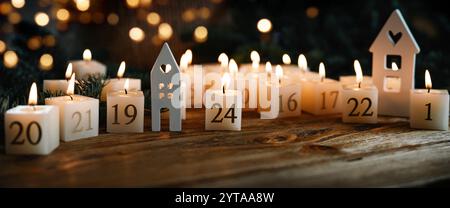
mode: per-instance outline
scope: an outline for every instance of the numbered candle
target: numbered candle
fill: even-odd
[[[279,108],[279,118],[301,116],[301,87],[299,83],[289,83],[287,78],[283,75],[283,69],[279,64],[276,67],[275,73],[279,82],[279,103],[280,101]]]
[[[92,60],[92,54],[90,50],[89,49],[85,49],[83,53],[83,60],[72,61],[73,67],[73,71],[74,71],[76,75],[76,79],[86,79],[90,76],[97,76],[102,77],[106,76],[106,66],[103,64],[95,60]]]
[[[50,153],[59,146],[59,111],[57,107],[53,106],[49,106],[37,105],[37,88],[35,83],[33,83],[30,92],[29,97],[28,106],[22,105],[8,110],[5,114],[5,146],[6,154],[27,154],[46,155]]]
[[[99,100],[97,99],[79,95],[74,95],[75,73],[71,77],[67,91],[67,95],[65,96],[54,97],[45,99],[45,105],[53,105],[59,107],[60,119],[60,136],[61,140],[66,141],[71,141],[91,137],[98,136],[99,116]]]
[[[70,79],[72,75],[72,65],[73,64],[69,63],[66,70],[65,77],[67,79],[63,80],[44,80],[43,84],[43,88],[44,92],[48,92],[54,94],[63,94],[66,92],[69,82]]]
[[[363,79],[364,79],[359,61],[355,60],[354,63],[354,67],[356,74],[356,84],[350,84],[344,85],[341,91],[342,97],[342,119],[344,123],[377,123],[378,107],[378,90],[374,85],[370,84],[364,84]]]
[[[340,94],[341,85],[338,81],[330,79],[325,78],[325,67],[323,63],[320,63],[319,68],[319,76],[321,77],[302,82],[302,110],[309,113],[316,115],[321,115],[341,113],[341,109]]]
[[[278,117],[280,111],[279,106],[280,103],[279,98],[280,92],[279,81],[276,76],[272,72],[272,66],[270,62],[266,62],[265,70],[266,72],[266,76],[259,76],[258,85],[258,108],[260,115],[260,119],[274,119]]]
[[[206,99],[205,106],[206,110],[205,117],[205,130],[226,130],[239,131],[241,130],[242,110],[242,96],[240,92],[236,90],[231,90],[227,89],[227,87],[231,81],[231,79],[228,73],[225,73],[222,79],[222,90],[208,90],[206,93]]]
[[[447,90],[436,90],[432,89],[432,84],[430,75],[427,69],[425,75],[425,84],[427,89],[418,89],[410,91],[410,127],[418,129],[444,130],[448,130],[449,100],[449,95]]]
[[[107,132],[114,133],[131,133],[135,132],[138,133],[144,131],[144,96],[142,91],[132,90],[129,89],[129,79],[126,79],[122,90],[108,93],[107,100]]]
[[[109,79],[106,81],[106,85],[103,87],[101,95],[101,101],[106,101],[107,94],[110,92],[122,90],[126,80],[123,76],[125,72],[126,68],[126,62],[122,61],[117,72],[117,78]],[[129,90],[134,90],[138,91],[141,90],[141,80],[139,79],[127,78],[129,81]]]

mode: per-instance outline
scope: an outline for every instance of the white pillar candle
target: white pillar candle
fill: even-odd
[[[344,76],[340,76],[339,78],[339,82],[343,85],[355,84],[356,76],[352,75],[346,75]],[[362,84],[365,85],[373,85],[372,77],[370,76],[363,76],[363,79]]]
[[[289,78],[284,76],[284,72],[283,68],[277,64],[275,73],[279,82],[279,113],[278,118],[301,116],[301,87],[299,83],[290,83]]]
[[[37,105],[37,88],[34,82],[30,90],[29,105],[27,106],[22,105],[8,110],[5,114],[5,148],[6,154],[27,154],[46,155],[50,153],[59,146],[59,109],[54,106],[47,106]]]
[[[280,91],[279,82],[275,75],[272,72],[272,66],[270,62],[266,62],[265,70],[266,72],[266,76],[259,76],[258,87],[258,108],[260,115],[260,119],[274,119],[278,117],[279,113],[279,93]]]
[[[102,88],[101,97],[100,101],[106,101],[107,95],[110,92],[122,90],[126,80],[123,76],[125,72],[126,66],[126,62],[122,61],[119,67],[117,74],[117,78],[110,79],[106,80],[106,85]],[[127,78],[129,83],[129,90],[133,91],[133,90],[137,91],[141,90],[141,80],[139,79]]]
[[[322,62],[319,67],[320,79],[316,79],[308,80],[302,82],[302,110],[309,113],[316,115],[321,115],[341,113],[341,109],[340,94],[341,85],[338,81],[330,79],[325,79],[325,68]]]
[[[59,107],[60,115],[60,136],[61,140],[66,141],[71,141],[80,139],[84,138],[93,137],[98,135],[99,117],[99,100],[97,99],[79,95],[73,95],[74,90],[75,74],[73,74],[67,91],[67,96],[54,97],[45,99],[45,105],[54,105]]]
[[[64,94],[66,91],[68,87],[69,81],[72,75],[72,65],[70,62],[66,70],[65,76],[66,80],[44,80],[43,84],[43,88],[44,92],[49,92],[53,94]]]
[[[70,61],[73,65],[73,70],[76,75],[76,79],[85,79],[89,77],[90,76],[98,76],[102,77],[106,76],[106,66],[103,64],[95,60],[92,60],[92,54],[90,50],[86,49],[83,53],[83,60]]]
[[[230,76],[226,72],[222,80],[223,86],[223,90],[208,90],[205,95],[206,99],[205,106],[205,130],[226,130],[239,131],[241,130],[242,110],[242,96],[240,92],[236,90],[230,90],[226,89],[229,84],[231,80]]]
[[[344,85],[341,91],[342,97],[342,119],[344,123],[377,123],[378,107],[378,90],[374,85],[370,84],[364,83],[363,78],[361,67],[358,61],[355,59],[354,66],[356,74],[356,84],[350,84]]]
[[[109,92],[107,98],[107,132],[114,133],[138,133],[144,131],[144,96],[142,91],[132,90],[129,89],[129,82],[127,78],[123,87],[124,90]]]
[[[426,70],[425,81],[427,89],[418,89],[410,91],[410,127],[418,129],[448,130],[449,100],[449,95],[447,90],[435,90],[431,89],[432,85],[430,76],[428,70]]]

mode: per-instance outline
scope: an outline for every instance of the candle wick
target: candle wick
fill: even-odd
[[[123,89],[125,90],[125,94],[129,94],[128,93],[127,89]]]
[[[222,91],[223,89],[223,94],[225,94],[225,86],[223,86]]]
[[[430,93],[431,88],[426,88],[428,89],[428,93]]]
[[[361,88],[361,82],[358,82],[358,88]]]
[[[70,94],[69,96],[73,102],[73,98]]]

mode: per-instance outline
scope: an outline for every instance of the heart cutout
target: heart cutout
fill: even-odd
[[[403,33],[399,32],[395,34],[391,31],[390,32],[389,30],[388,35],[390,39],[394,46],[395,45],[396,45],[399,40],[401,39],[402,35],[402,34]]]
[[[160,66],[160,70],[164,73],[167,73],[171,71],[171,65],[169,64],[164,64]]]

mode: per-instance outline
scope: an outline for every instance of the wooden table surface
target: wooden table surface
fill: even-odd
[[[190,110],[188,114],[188,120],[183,122],[183,132],[150,132],[150,116],[146,116],[146,132],[142,134],[108,134],[103,131],[98,137],[64,143],[51,154],[47,156],[28,156],[0,155],[0,187],[7,187],[379,187],[422,186],[450,179],[450,131],[427,131],[410,129],[407,119],[382,117],[379,124],[372,125],[350,124],[343,124],[338,116],[315,116],[304,114],[300,117],[271,120],[260,120],[256,112],[245,112],[241,132],[204,131],[204,110]]]

